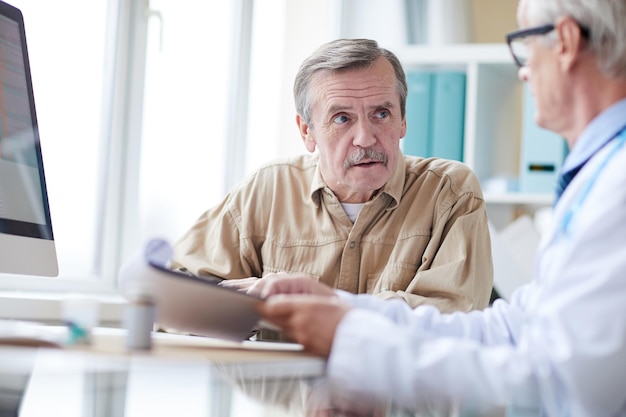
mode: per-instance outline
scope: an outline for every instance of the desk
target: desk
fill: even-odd
[[[100,328],[95,330],[91,346],[75,346],[63,348],[32,348],[9,346],[0,346],[0,417],[37,417],[42,416],[83,417],[157,417],[161,416],[210,417],[283,417],[298,416],[315,417],[346,416],[381,417],[436,416],[467,417],[475,415],[461,412],[453,406],[445,409],[411,411],[395,409],[387,404],[373,404],[366,399],[342,392],[341,387],[330,387],[324,377],[325,361],[308,355],[294,345],[253,342],[236,343],[206,338],[159,333],[153,333],[153,348],[148,351],[128,351],[125,346],[125,330]],[[501,409],[488,417],[504,415]]]
[[[128,352],[125,346],[125,330],[95,329],[92,345],[61,348],[31,348],[8,346],[0,346],[0,417],[16,416],[21,401],[20,417],[41,416],[130,416],[232,416],[289,416],[302,414],[308,391],[324,373],[324,361],[307,355],[287,345],[280,344],[269,350],[269,344],[260,342],[234,343],[196,337],[154,333],[152,350]]]

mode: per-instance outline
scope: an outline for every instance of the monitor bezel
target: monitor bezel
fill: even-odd
[[[0,246],[5,254],[0,255],[0,273],[12,273],[28,275],[58,276],[58,265],[48,197],[36,110],[24,20],[21,10],[0,0],[0,18],[9,19],[17,24],[22,51],[22,57],[31,122],[34,148],[39,178],[44,224],[40,224],[0,217]]]

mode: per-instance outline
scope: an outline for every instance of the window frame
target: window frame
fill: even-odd
[[[103,82],[103,90],[112,92],[103,96],[101,119],[99,193],[98,219],[100,217],[99,248],[95,268],[100,273],[78,279],[60,276],[53,278],[0,274],[0,319],[22,319],[53,323],[62,322],[62,303],[67,296],[96,298],[101,304],[101,323],[121,324],[125,300],[119,293],[117,285],[117,273],[124,260],[140,247],[139,230],[139,186],[144,93],[149,19],[160,16],[158,12],[150,9],[150,0],[109,0],[108,8],[105,61],[108,65]],[[233,27],[240,29],[233,45],[240,52],[231,58],[232,77],[229,81],[231,91],[230,114],[247,114],[248,85],[237,80],[249,80],[253,5],[254,0],[235,0],[233,4],[236,23]],[[229,140],[226,146],[229,170],[225,175],[224,187],[230,187],[244,174],[246,159],[241,157],[241,149],[245,149],[247,131],[234,117],[229,117]]]
[[[77,279],[0,275],[0,318],[36,320],[47,323],[61,323],[63,300],[67,295],[94,298],[100,302],[100,323],[104,325],[121,325],[125,303],[117,288],[117,272],[123,260],[140,247],[140,216],[138,196],[140,167],[144,88],[146,70],[148,27],[151,18],[159,17],[159,11],[150,9],[150,0],[109,0],[106,61],[110,67],[102,88],[113,93],[103,102],[101,122],[101,163],[106,166],[99,180],[104,204],[100,209],[102,234],[100,257],[101,274]],[[278,4],[284,10],[276,38],[268,45],[272,50],[274,78],[281,81],[276,93],[276,112],[267,118],[267,106],[256,110],[257,119],[262,115],[263,125],[255,124],[255,132],[250,132],[248,100],[250,85],[241,85],[241,80],[250,81],[250,72],[260,62],[253,63],[251,35],[255,24],[254,0],[234,0],[232,4],[235,23],[233,29],[238,31],[231,46],[241,48],[239,55],[231,57],[230,65],[232,77],[230,81],[231,101],[229,106],[230,122],[227,132],[226,166],[230,166],[230,171],[225,173],[222,186],[225,192],[260,163],[259,154],[264,158],[289,156],[303,153],[295,125],[291,82],[302,60],[322,43],[338,36],[340,24],[338,18],[341,0],[296,3],[283,0]],[[263,152],[257,152],[260,130],[263,134]],[[246,120],[246,126],[241,126],[241,120]],[[302,22],[294,26],[293,21]]]

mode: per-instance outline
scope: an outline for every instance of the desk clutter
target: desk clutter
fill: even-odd
[[[168,416],[172,415],[229,417],[257,415],[269,415],[263,411],[289,406],[278,402],[290,388],[306,387],[324,374],[325,364],[323,360],[306,355],[299,346],[257,342],[234,342],[201,337],[153,332],[151,350],[127,349],[127,330],[97,327],[92,330],[90,344],[61,345],[56,348],[0,345],[0,415],[28,417],[46,415],[70,417],[89,416]],[[259,392],[266,393],[268,389],[276,389],[276,396],[267,398],[256,396],[257,388]],[[67,330],[65,326],[42,326],[49,331]],[[293,399],[299,402],[304,397],[295,391]]]
[[[138,335],[131,332],[134,328],[116,328],[96,327],[89,329],[89,338],[77,343],[72,326],[64,325],[53,325],[17,320],[0,320],[0,346],[48,348],[120,355],[139,354],[172,357],[201,357],[207,359],[215,358],[239,360],[246,357],[250,357],[265,359],[308,356],[303,353],[303,345],[286,342],[271,342],[251,340],[233,341],[209,337],[150,330],[147,335],[143,333],[147,328],[146,317],[140,317],[138,325],[142,333]],[[139,311],[140,315],[146,314]]]

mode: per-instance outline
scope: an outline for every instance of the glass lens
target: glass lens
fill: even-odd
[[[528,58],[529,51],[528,50],[527,38],[514,39],[514,40],[510,42],[510,47],[512,52],[519,64],[523,66],[526,65]]]

